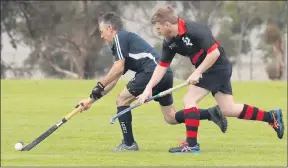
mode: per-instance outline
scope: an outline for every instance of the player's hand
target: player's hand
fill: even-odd
[[[151,97],[152,97],[152,89],[148,88],[146,88],[142,94],[137,97],[138,98],[137,103],[140,104],[144,104],[146,99],[147,99]]]
[[[202,74],[197,71],[194,71],[189,77],[187,80],[188,83],[191,84],[197,84],[202,77]]]
[[[90,98],[86,98],[88,99],[84,99],[79,102],[78,105],[82,106],[81,110],[79,111],[82,112],[88,110],[91,106],[93,104],[94,100]]]

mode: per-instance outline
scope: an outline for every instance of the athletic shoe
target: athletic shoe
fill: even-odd
[[[284,134],[284,124],[283,120],[282,111],[281,109],[275,109],[277,110],[272,110],[269,112],[271,115],[274,121],[271,123],[268,124],[276,131],[276,132],[279,139],[282,139]]]
[[[170,153],[177,153],[175,154],[180,153],[199,153],[200,151],[200,144],[198,143],[194,146],[193,147],[189,147],[187,143],[182,143],[179,147],[171,148],[169,150]]]
[[[119,146],[112,150],[115,151],[123,151],[130,150],[135,151],[139,150],[139,148],[136,142],[133,142],[131,146],[127,146],[124,141],[123,139],[122,142]]]
[[[213,108],[208,109],[208,111],[210,114],[211,118],[210,120],[214,122],[217,126],[218,125],[222,132],[225,133],[227,129],[228,125],[228,123],[227,119],[222,113],[218,106],[216,106]]]

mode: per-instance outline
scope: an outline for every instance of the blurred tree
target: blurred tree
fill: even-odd
[[[10,38],[10,41],[11,45],[13,48],[17,48],[17,42],[13,35],[12,29],[13,29],[17,27],[17,24],[16,19],[19,14],[19,12],[17,9],[17,7],[13,6],[11,2],[7,1],[1,1],[1,33],[5,31]],[[1,44],[1,51],[2,49],[2,42]]]
[[[12,5],[11,6],[9,1],[1,1],[1,54],[2,52],[3,45],[2,40],[2,33],[5,32],[6,32],[10,39],[11,46],[15,49],[17,48],[17,40],[16,40],[12,31],[16,27],[16,18],[19,13],[15,10],[15,6]],[[9,68],[8,69],[9,64],[8,66],[1,58],[1,78],[5,78],[6,77],[6,73]]]
[[[98,58],[103,58],[99,54],[103,47],[103,43],[99,36],[97,18],[103,13],[109,11],[119,12],[118,9],[121,3],[116,1],[84,1],[41,1],[22,1],[6,2],[5,7],[6,17],[8,21],[0,25],[5,27],[6,33],[12,32],[10,38],[14,40],[16,38],[22,41],[32,49],[30,56],[25,60],[25,64],[30,66],[28,68],[39,68],[48,76],[76,78],[89,78],[94,77],[96,71],[104,71],[95,66],[102,61]],[[112,57],[110,57],[109,62],[105,57],[106,63],[112,63]]]
[[[258,48],[266,52],[263,57],[263,61],[267,64],[266,71],[270,79],[275,80],[280,80],[281,78],[285,78],[285,74],[287,70],[287,65],[285,65],[286,62],[285,57],[285,53],[288,51],[285,51],[285,44],[284,44],[287,39],[286,34],[287,36],[287,1],[274,1],[269,3],[268,7],[264,11],[269,14],[264,18],[266,27],[263,37],[264,40],[262,40]]]
[[[249,40],[248,36],[252,28],[257,25],[260,13],[258,12],[257,8],[258,2],[238,1],[226,1],[224,5],[228,16],[232,19],[232,32],[231,36],[234,42],[234,48],[235,61],[237,64],[237,74],[239,79],[241,80],[242,78],[241,74],[242,66],[241,54],[246,54],[249,50],[250,46],[249,45]]]
[[[5,79],[6,77],[6,72],[7,68],[2,60],[1,61],[1,79]]]
[[[150,20],[152,12],[153,7],[155,7],[155,1],[126,1],[122,4],[127,8],[122,8],[122,12],[120,13],[123,13],[122,17],[123,17],[125,21],[127,21],[131,22],[131,23],[139,26],[139,28],[136,28],[136,26],[133,26],[134,30],[132,30],[138,34],[144,34],[150,38],[158,41],[160,40],[161,41],[162,39],[157,33],[154,28],[151,24]],[[129,9],[131,10],[126,10]]]
[[[158,36],[150,22],[150,18],[156,3],[152,1],[64,1],[1,1],[1,33],[4,32],[10,37],[12,46],[16,48],[19,41],[25,42],[33,51],[25,62],[28,69],[39,68],[48,76],[52,76],[76,78],[90,78],[94,76],[96,71],[105,73],[106,66],[112,64],[112,57],[106,55],[112,55],[99,37],[97,22],[97,18],[102,12],[113,11],[118,13],[126,19],[137,23],[133,29],[140,34],[144,33],[149,37],[154,39],[158,42],[162,42],[162,38]],[[252,29],[268,23],[273,23],[277,25],[282,33],[286,30],[287,24],[287,14],[285,10],[285,2],[281,1],[266,2],[250,1],[167,1],[160,3],[172,5],[183,18],[195,20],[208,25],[211,29],[216,39],[219,40],[224,47],[228,57],[233,64],[237,61],[241,64],[240,55],[248,53],[251,49],[251,42],[248,42],[248,36]],[[175,62],[180,65],[189,62],[184,59]],[[191,74],[190,63],[186,69]],[[268,45],[263,45],[268,54]],[[139,24],[143,26],[136,30],[136,28]]]
[[[248,36],[253,28],[258,28],[262,25],[268,22],[276,22],[282,26],[282,28],[287,27],[287,14],[285,10],[285,1],[229,1],[225,1],[225,8],[227,13],[231,18],[233,20],[232,25],[232,33],[235,35],[231,37],[235,40],[235,44],[234,48],[236,49],[236,61],[239,68],[237,70],[238,77],[241,79],[241,71],[242,67],[241,54],[247,54],[251,49],[251,43],[249,44],[248,40],[249,40]]]
[[[284,49],[283,41],[282,39],[280,30],[277,26],[277,25],[272,24],[268,24],[265,33],[265,38],[264,36],[266,43],[273,45],[272,46],[272,56],[273,54],[272,62],[268,65],[266,70],[268,74],[270,79],[276,79],[280,80],[282,77],[284,73],[285,69],[285,61],[284,54],[285,56]]]

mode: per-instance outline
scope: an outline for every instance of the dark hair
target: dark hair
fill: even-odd
[[[154,24],[157,22],[160,22],[158,23],[162,24],[166,22],[169,22],[173,24],[176,24],[178,21],[178,17],[174,10],[169,6],[165,6],[160,8],[152,15],[151,19],[151,23]]]
[[[122,20],[120,16],[113,12],[109,12],[107,13],[106,13],[102,15],[98,18],[98,23],[100,24],[102,22],[105,24],[109,24],[114,28],[112,29],[118,30],[123,28],[123,24]]]

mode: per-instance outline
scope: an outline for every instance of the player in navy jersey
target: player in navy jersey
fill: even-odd
[[[116,84],[119,78],[129,70],[136,72],[135,76],[127,85],[117,98],[116,102],[117,108],[117,113],[129,107],[132,102],[136,100],[136,97],[142,93],[150,79],[161,57],[154,48],[139,36],[137,34],[123,30],[123,24],[121,18],[114,13],[109,12],[99,18],[99,27],[101,38],[107,42],[111,47],[112,55],[114,55],[115,60],[113,66],[105,77],[99,81],[92,91],[90,97],[79,102],[84,107],[82,111],[89,109],[92,103],[99,99],[109,92]],[[118,118],[124,138],[122,142],[114,151],[133,150],[139,150],[138,146],[134,139],[132,131],[132,116],[130,111]],[[184,111],[182,110],[176,113],[173,107],[173,99],[171,94],[169,94],[154,101],[159,102],[165,121],[170,124],[175,124],[184,123]],[[200,109],[201,113],[201,119],[207,119],[213,122],[219,126],[222,132],[225,132],[227,128],[227,121],[217,106],[207,109]],[[169,67],[163,78],[153,90],[154,94],[164,91],[173,87],[173,73]]]
[[[151,23],[154,24],[158,32],[165,37],[162,48],[163,52],[159,65],[156,67],[153,75],[142,95],[139,96],[138,103],[143,103],[145,99],[149,98],[152,94],[152,89],[161,80],[168,68],[176,53],[186,57],[190,58],[191,62],[196,68],[195,70],[187,80],[191,85],[189,85],[189,89],[183,99],[184,107],[186,130],[186,143],[179,147],[169,149],[169,152],[178,153],[188,152],[192,153],[200,151],[199,143],[197,141],[199,122],[199,111],[196,104],[203,99],[209,92],[211,92],[224,115],[230,117],[236,117],[239,119],[263,121],[271,125],[276,132],[279,139],[282,139],[284,132],[284,125],[282,117],[282,110],[278,109],[269,111],[265,111],[253,106],[245,104],[236,104],[233,99],[232,93],[232,89],[230,80],[232,72],[232,67],[225,55],[225,51],[219,42],[215,40],[209,28],[205,25],[187,20],[185,20],[177,16],[171,7],[162,7],[155,12],[151,19]]]

